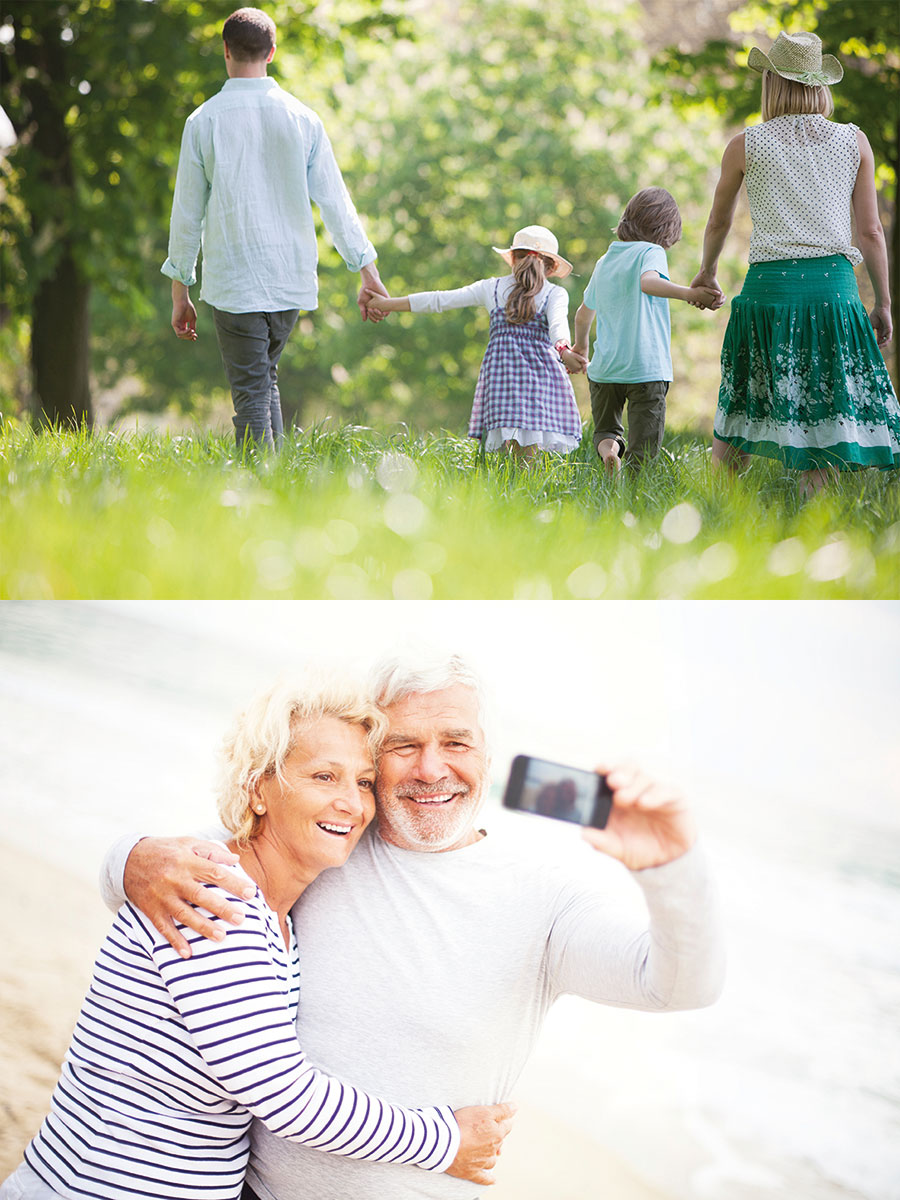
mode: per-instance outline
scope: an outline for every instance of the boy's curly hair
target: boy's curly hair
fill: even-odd
[[[659,187],[648,187],[640,191],[630,199],[615,232],[620,241],[644,241],[656,243],[667,249],[679,241],[682,234],[682,223],[676,201],[666,189]]]

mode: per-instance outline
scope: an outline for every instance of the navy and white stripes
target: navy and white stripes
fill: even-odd
[[[458,1150],[459,1130],[450,1108],[410,1109],[397,1107],[311,1067],[296,1040],[295,1017],[300,989],[299,954],[292,934],[288,954],[275,917],[258,891],[240,927],[226,926],[225,940],[214,943],[185,930],[194,956],[183,961],[140,912],[127,905],[120,910],[97,958],[91,989],[86,997],[47,1117],[25,1154],[26,1161],[58,1195],[99,1200],[165,1196],[169,1200],[234,1200],[239,1196],[249,1151],[249,1125],[255,1115],[276,1135],[336,1154],[370,1161],[412,1164],[434,1171],[446,1170]]]

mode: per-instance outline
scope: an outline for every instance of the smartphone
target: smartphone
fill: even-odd
[[[503,800],[504,807],[602,829],[606,826],[612,806],[612,794],[604,774],[566,766],[531,756],[518,755],[513,760]]]

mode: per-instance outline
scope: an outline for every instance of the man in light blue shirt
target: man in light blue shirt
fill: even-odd
[[[283,440],[283,425],[277,381],[277,364],[300,310],[317,308],[317,244],[311,202],[315,201],[336,247],[350,270],[361,272],[359,304],[363,319],[381,320],[381,314],[366,309],[365,292],[386,293],[374,262],[377,253],[367,238],[338,168],[329,139],[318,116],[267,77],[266,69],[275,52],[275,27],[268,15],[252,7],[234,12],[223,25],[224,55],[229,78],[220,92],[191,113],[184,128],[173,202],[168,255],[161,272],[172,279],[172,325],[179,339],[195,341],[197,314],[188,291],[196,281],[196,262],[202,245],[203,256],[201,297],[212,309],[218,342],[233,397],[238,448],[248,441],[274,447]]]

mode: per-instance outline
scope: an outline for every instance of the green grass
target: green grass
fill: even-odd
[[[668,436],[666,454],[637,477],[613,485],[600,473],[588,441],[569,459],[553,458],[527,472],[496,456],[481,457],[474,443],[448,434],[416,437],[403,428],[388,432],[325,425],[296,435],[279,457],[240,465],[229,437],[42,432],[9,422],[0,434],[0,595],[5,598],[519,598],[874,598],[900,595],[900,487],[895,473],[870,471],[844,476],[828,493],[803,502],[794,476],[769,461],[756,460],[744,477],[732,480],[712,475],[706,439],[688,435]]]

